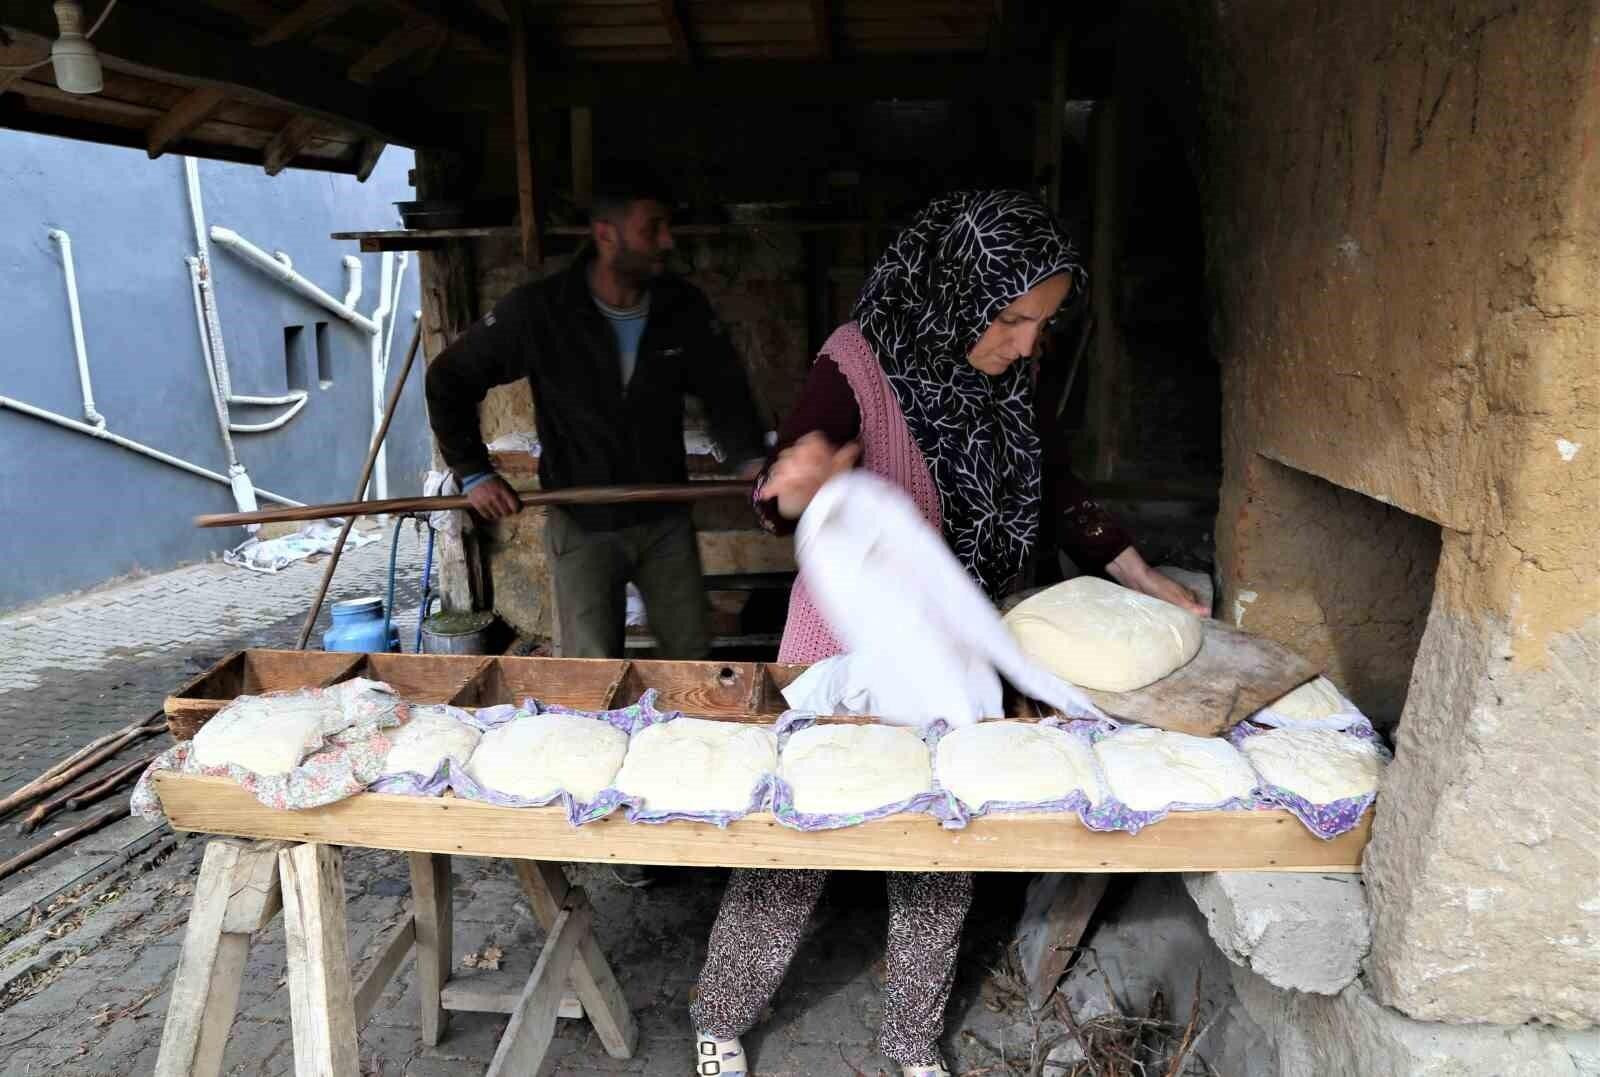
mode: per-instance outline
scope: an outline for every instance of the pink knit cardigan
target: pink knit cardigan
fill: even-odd
[[[820,352],[835,362],[853,390],[861,416],[860,440],[863,450],[860,466],[883,477],[906,491],[928,523],[938,531],[942,524],[939,497],[923,455],[907,427],[901,407],[875,355],[854,321],[837,328]],[[802,572],[792,591],[786,625],[777,660],[781,663],[810,664],[843,652],[811,598]]]

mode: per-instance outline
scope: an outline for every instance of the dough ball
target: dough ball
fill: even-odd
[[[542,800],[564,791],[580,802],[590,801],[612,784],[628,748],[628,735],[602,720],[575,715],[555,714],[530,715],[526,713],[484,733],[465,768],[472,778],[488,789],[530,800]]]
[[[1345,712],[1347,708],[1337,688],[1326,677],[1318,676],[1269,704],[1266,708],[1288,719],[1300,721],[1321,719]]]
[[[1209,805],[1250,796],[1258,781],[1243,755],[1224,739],[1199,737],[1145,727],[1129,727],[1098,741],[1094,748],[1113,796],[1135,811],[1153,811],[1175,804]]]
[[[1167,602],[1141,594],[1096,577],[1081,576],[1047,589],[1020,604],[1003,618],[1026,656],[1072,684],[1100,691],[1123,692],[1136,690],[1163,678],[1192,660],[1202,644],[1202,623],[1198,617]]]
[[[456,717],[447,706],[412,706],[408,722],[390,733],[391,747],[385,759],[382,775],[386,777],[413,772],[429,779],[436,774],[444,760],[452,758],[464,764],[472,757],[482,735],[477,729]]]
[[[1294,793],[1314,804],[1326,804],[1375,792],[1384,762],[1376,744],[1368,739],[1330,730],[1296,730],[1282,729],[1254,735],[1243,740],[1242,752],[1266,782]]]
[[[225,706],[198,731],[192,741],[191,760],[202,767],[235,765],[258,775],[281,775],[297,767],[305,757],[320,748],[326,736],[342,727],[343,717],[337,697],[319,691],[307,691],[265,696],[242,696]]]
[[[625,793],[641,799],[646,812],[681,812],[685,813],[746,812],[759,781],[777,769],[776,737],[770,729],[744,723],[691,718],[678,718],[648,727],[634,734],[614,786]]]
[[[1092,748],[1084,738],[1055,727],[1012,721],[988,721],[954,730],[940,740],[937,753],[937,774],[943,787],[971,808],[979,809],[990,802],[1037,803],[1062,799],[1081,789],[1094,804],[1104,799],[1104,792],[1095,770]]]
[[[880,725],[817,724],[791,734],[780,755],[780,774],[792,789],[795,810],[802,813],[830,815],[866,812],[909,799],[932,789],[932,772],[929,749],[911,728]]]

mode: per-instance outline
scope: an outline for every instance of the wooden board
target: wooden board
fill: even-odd
[[[1069,815],[1010,815],[975,819],[965,829],[947,830],[927,815],[901,815],[832,831],[800,832],[781,826],[768,814],[755,815],[722,828],[694,823],[631,824],[619,814],[574,828],[559,808],[511,809],[452,797],[424,798],[365,793],[321,808],[299,811],[270,810],[229,779],[165,773],[154,776],[155,787],[170,822],[178,830],[411,851],[542,860],[701,866],[859,870],[1120,872],[1241,870],[1357,872],[1369,832],[1370,812],[1353,831],[1329,841],[1319,840],[1287,811],[1179,812],[1135,835],[1090,831]]]
[[[1201,736],[1216,736],[1226,733],[1245,717],[1316,676],[1319,671],[1304,659],[1275,642],[1207,618],[1200,652],[1187,665],[1144,689],[1125,693],[1087,691],[1096,705],[1114,717],[1156,727]]]

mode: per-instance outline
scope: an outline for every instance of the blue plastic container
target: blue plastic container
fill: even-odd
[[[332,625],[323,637],[324,649],[328,651],[353,652],[398,652],[400,648],[398,630],[391,624],[385,641],[383,600],[377,595],[337,602],[331,607]]]

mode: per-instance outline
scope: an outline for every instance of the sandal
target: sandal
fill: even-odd
[[[695,1074],[699,1077],[750,1077],[749,1065],[739,1038],[719,1039],[706,1033],[697,1033],[696,1064]]]

